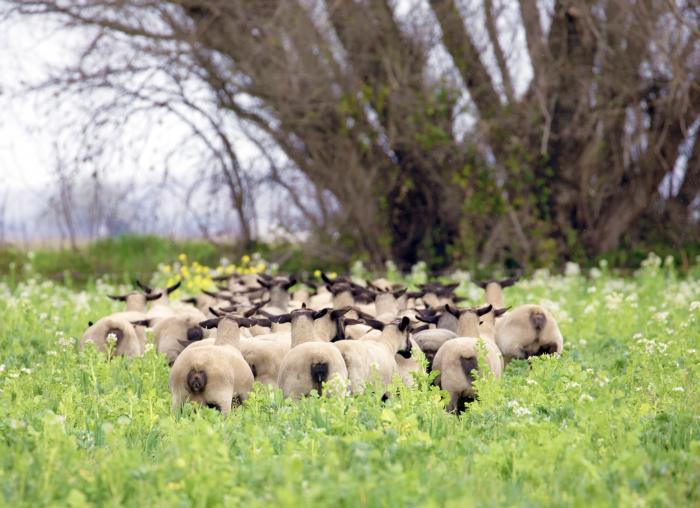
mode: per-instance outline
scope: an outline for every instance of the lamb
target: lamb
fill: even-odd
[[[355,394],[363,392],[366,384],[376,375],[385,388],[392,382],[394,376],[400,373],[395,358],[396,354],[408,359],[411,355],[412,345],[409,335],[410,318],[404,317],[387,323],[376,320],[368,320],[367,324],[381,331],[379,337],[372,337],[361,340],[346,340],[334,343],[340,351],[347,367],[351,393]]]
[[[242,404],[247,399],[253,383],[253,374],[237,347],[240,341],[239,326],[250,326],[252,321],[242,318],[225,317],[212,319],[207,325],[211,325],[215,321],[218,326],[216,339],[205,339],[188,346],[176,359],[171,371],[169,383],[172,394],[172,408],[175,413],[185,402],[190,401],[216,409],[227,415],[235,401]]]
[[[145,333],[139,334],[132,323],[121,317],[107,316],[90,325],[84,333],[80,343],[81,350],[85,348],[88,342],[92,342],[99,351],[104,352],[108,350],[108,341],[111,335],[116,341],[114,349],[114,354],[118,356],[137,357],[143,356],[145,349]]]
[[[531,357],[546,354],[561,355],[563,348],[563,338],[555,319],[548,310],[539,305],[527,304],[516,307],[495,323],[495,337],[496,343],[504,355],[506,365],[513,359],[527,359]]]
[[[290,350],[285,356],[280,367],[278,378],[278,386],[282,389],[285,396],[297,399],[314,391],[320,394],[324,393],[324,384],[332,380],[346,380],[348,376],[347,368],[340,352],[333,344],[326,342],[331,339],[328,335],[322,336],[315,329],[314,322],[327,314],[329,309],[318,311],[307,309],[299,309],[291,312],[290,318],[292,329],[292,346]]]
[[[491,373],[496,377],[501,377],[504,365],[501,353],[496,343],[484,338],[479,339],[479,317],[491,311],[490,305],[485,308],[479,309],[466,309],[459,311],[460,329],[462,336],[446,341],[440,348],[435,355],[433,363],[433,369],[439,371],[439,375],[435,378],[435,383],[448,392],[451,398],[446,409],[451,412],[460,412],[464,410],[466,403],[475,400],[476,394],[472,384],[474,380],[473,370],[479,371],[478,361],[480,346],[485,348],[486,354],[485,361]]]

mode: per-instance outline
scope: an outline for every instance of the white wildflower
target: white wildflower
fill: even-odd
[[[597,289],[595,286],[591,286],[587,288],[587,293],[590,294],[596,293]]]
[[[567,262],[565,266],[565,275],[571,277],[580,275],[580,271],[581,273],[580,267],[577,263],[573,262]]]
[[[32,371],[31,370],[31,369],[24,367],[23,366],[20,370],[22,373],[30,375]]]
[[[538,385],[537,381],[536,381],[533,379],[528,378],[527,380],[526,378],[526,384],[531,385]]]
[[[151,343],[147,343],[145,346],[145,352],[147,353],[153,350],[154,349],[154,345]]]
[[[700,310],[700,301],[692,301],[690,305],[690,309],[691,313],[693,311]]]
[[[128,416],[122,415],[117,420],[117,424],[120,425],[128,425],[131,421],[131,420]]]
[[[656,312],[656,313],[652,315],[652,319],[659,322],[665,322],[668,317],[669,313],[667,312]]]
[[[606,375],[598,380],[598,383],[600,387],[603,387],[609,383],[609,379]]]
[[[47,356],[56,356],[59,354],[55,351],[53,350],[49,350],[46,352]]]
[[[602,274],[601,270],[595,267],[592,267],[589,272],[589,276],[593,279],[597,279],[601,277],[603,275]]]
[[[639,332],[638,332],[634,334],[632,338],[636,340],[638,340],[643,338],[643,334]]]
[[[579,401],[593,401],[594,399],[590,394],[584,393],[579,397]]]
[[[567,389],[574,389],[580,387],[580,384],[574,381],[569,381],[563,386]]]
[[[6,365],[4,364],[0,364],[0,373],[4,372],[6,369]]]
[[[18,372],[10,372],[8,375],[9,378],[13,379],[17,379],[20,375]]]
[[[685,391],[683,387],[681,386],[677,386],[673,388],[672,387],[672,391],[677,392],[683,392]]]
[[[517,416],[521,417],[524,416],[528,416],[532,414],[529,408],[525,407],[516,407],[513,409],[513,413]]]
[[[687,353],[690,354],[694,354],[696,353],[696,349],[694,348],[689,348],[688,350],[687,348]]]

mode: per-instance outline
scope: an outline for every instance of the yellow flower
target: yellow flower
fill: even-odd
[[[185,278],[189,278],[190,274],[189,270],[187,266],[182,266],[180,269],[180,271],[181,275]]]
[[[245,264],[249,263],[251,259],[250,256],[246,255],[243,255],[241,259],[242,263]]]
[[[181,261],[179,262],[185,263],[187,260],[187,255],[183,253],[181,253],[178,257],[178,259]]]
[[[256,268],[258,272],[263,272],[266,268],[266,264],[263,262],[259,262]]]
[[[162,268],[163,273],[167,273],[165,274],[171,273],[172,269],[170,265],[164,265]]]
[[[236,269],[235,265],[230,265],[225,268],[225,273],[228,274],[233,274]]]
[[[337,274],[336,272],[332,272],[328,274],[328,275],[330,279],[333,279],[337,278]]]
[[[313,273],[314,277],[317,278],[317,279],[321,277],[321,271],[317,269]]]

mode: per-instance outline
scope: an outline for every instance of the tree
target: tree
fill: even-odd
[[[673,197],[674,217],[684,225],[698,193],[697,139],[689,130],[700,115],[700,9],[691,0],[555,0],[546,12],[533,0],[513,2],[485,0],[471,12],[454,0],[429,0],[429,6],[384,0],[342,1],[120,0],[2,0],[13,15],[50,17],[91,32],[80,62],[52,80],[50,86],[84,93],[105,88],[119,91],[122,106],[167,109],[193,125],[192,131],[211,141],[205,148],[217,158],[242,225],[248,224],[253,194],[237,156],[230,125],[238,125],[258,146],[268,162],[263,180],[281,188],[321,246],[333,238],[334,253],[360,250],[375,264],[391,257],[406,265],[424,257],[436,265],[478,255],[484,263],[510,255],[520,263],[568,256],[574,251],[594,255],[617,247],[624,238],[632,239],[640,219],[655,214],[659,185],[683,156],[688,161],[680,192]],[[515,71],[529,65],[534,77],[527,83]],[[474,126],[466,131],[459,126],[471,117]],[[691,141],[688,157],[679,151]],[[510,42],[522,35],[525,43]]]

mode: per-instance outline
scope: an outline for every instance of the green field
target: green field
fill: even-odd
[[[249,401],[226,418],[208,409],[171,415],[167,364],[151,349],[144,358],[107,360],[92,350],[78,352],[76,341],[90,321],[121,307],[103,296],[126,288],[91,281],[85,290],[70,289],[23,269],[0,284],[0,504],[6,506],[390,506],[700,506],[700,271],[696,268],[680,278],[671,264],[651,256],[634,276],[619,278],[603,268],[579,274],[557,275],[539,272],[505,292],[508,305],[530,302],[546,305],[558,319],[565,341],[562,358],[542,357],[508,365],[504,378],[479,380],[480,399],[459,418],[444,411],[445,396],[423,375],[414,389],[399,388],[400,395],[383,404],[378,393],[344,399],[307,398],[299,403],[284,400],[279,393],[257,388]],[[476,304],[481,295],[475,286],[465,280],[459,294]],[[412,283],[424,275],[417,271],[404,282]]]

